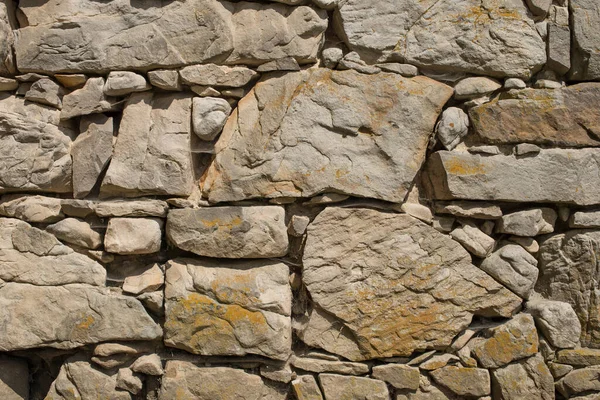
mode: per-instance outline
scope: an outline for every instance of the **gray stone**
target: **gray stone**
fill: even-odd
[[[465,247],[470,252],[476,256],[482,258],[486,257],[493,251],[495,244],[495,240],[480,230],[475,224],[466,222],[461,225],[463,226],[458,227],[451,232],[450,236]]]
[[[566,85],[562,82],[557,80],[549,79],[538,79],[534,82],[533,87],[539,89],[551,89],[553,90],[562,88],[562,87]]]
[[[16,68],[13,56],[14,35],[13,30],[17,28],[16,22],[14,19],[16,5],[11,1],[3,0],[0,4],[0,43],[1,47],[0,56],[0,75],[6,76],[7,75],[14,75],[16,71]]]
[[[150,90],[152,87],[148,84],[143,76],[129,71],[111,71],[107,78],[103,89],[105,94],[108,96],[124,96],[134,92],[138,92]]]
[[[351,71],[334,71],[319,68],[275,76],[258,83],[234,111],[215,148],[216,156],[203,181],[203,188],[211,202],[232,201],[258,197],[310,197],[323,192],[336,192],[397,202],[402,202],[424,158],[428,140],[442,106],[451,95],[451,88],[424,77],[416,77],[410,80],[395,74],[385,73],[366,75]],[[418,112],[421,118],[404,118]]]
[[[419,387],[419,383],[420,373],[418,368],[408,366],[399,364],[385,364],[387,365],[374,366],[372,372],[372,377],[376,379],[382,380],[393,386],[396,389],[400,389],[417,390]]]
[[[192,121],[194,133],[202,140],[211,141],[221,132],[231,112],[231,107],[225,99],[210,97],[205,97],[201,98],[193,98]]]
[[[456,335],[468,326],[473,315],[499,315],[510,316],[520,306],[521,300],[471,263],[471,256],[453,240],[418,220],[405,214],[392,214],[366,209],[350,209],[327,207],[309,226],[303,261],[303,280],[315,305],[303,330],[298,332],[300,338],[312,347],[319,347],[354,361],[395,356],[407,356],[417,351],[448,346]],[[409,304],[419,305],[407,310]],[[367,311],[370,317],[363,317]]]
[[[164,341],[167,346],[182,349],[195,354],[210,355],[237,355],[256,354],[285,361],[291,353],[292,334],[291,329],[291,311],[292,295],[289,283],[289,269],[285,264],[265,261],[235,261],[224,263],[207,260],[177,259],[169,262],[166,274],[166,316]]]
[[[600,366],[591,367],[580,369],[576,369],[568,374],[556,383],[557,390],[568,398],[573,398],[572,395],[590,391],[600,391]]]
[[[146,292],[153,292],[160,288],[164,283],[164,273],[162,269],[158,264],[155,264],[141,274],[127,276],[124,281],[122,286],[123,292],[130,293],[136,295]]]
[[[456,201],[452,202],[436,202],[434,207],[435,213],[447,214],[451,214],[458,217],[481,219],[497,219],[502,217],[502,211],[500,207],[492,203],[463,201]]]
[[[441,142],[447,150],[452,150],[457,146],[468,133],[469,123],[468,115],[461,109],[456,107],[450,107],[443,111],[440,121],[436,124],[436,132]]]
[[[433,198],[440,200],[463,199],[492,201],[544,202],[568,203],[582,205],[600,204],[600,176],[595,166],[600,160],[600,149],[548,149],[540,151],[537,156],[520,158],[513,155],[484,156],[456,151],[451,152],[441,151],[432,154],[428,161],[427,178],[431,185]]]
[[[58,109],[62,108],[63,89],[56,83],[50,79],[44,78],[34,82],[24,96],[26,100],[50,106]]]
[[[58,287],[52,286],[38,286],[10,282],[0,287],[0,320],[12,322],[0,329],[0,351],[11,351],[42,347],[50,347],[62,349],[71,349],[94,343],[115,340],[155,340],[162,338],[162,329],[146,312],[140,302],[133,298],[109,293],[109,289],[80,284],[71,284]],[[31,318],[23,318],[24,315],[35,316]]]
[[[95,202],[92,207],[94,212],[100,217],[104,218],[107,217],[166,217],[169,209],[168,205],[165,201],[147,198],[148,199],[140,198],[141,199],[129,200],[116,200]]]
[[[179,91],[182,89],[179,80],[179,72],[176,70],[155,70],[148,72],[148,77],[151,84],[156,87],[160,89],[171,91]]]
[[[344,54],[342,48],[335,46],[333,47],[329,47],[322,50],[321,56],[323,60],[323,67],[333,69],[338,65],[339,61],[343,58]]]
[[[521,1],[507,2],[496,1],[483,3],[478,0],[431,0],[415,2],[408,0],[390,0],[367,4],[358,0],[351,0],[343,3],[334,14],[337,31],[351,49],[358,52],[363,60],[369,63],[400,59],[411,64],[440,71],[460,71],[499,77],[510,76],[528,78],[546,62],[545,45],[538,33],[525,5]],[[500,31],[502,40],[495,38]]]
[[[459,100],[465,100],[477,98],[484,96],[487,96],[500,89],[503,86],[496,80],[484,77],[471,77],[460,80],[454,87],[454,97]]]
[[[80,134],[74,141],[71,149],[71,153],[73,161],[73,196],[77,198],[82,198],[88,195],[96,185],[101,175],[105,170],[112,156],[113,148],[113,137],[114,125],[113,118],[102,114],[96,114],[82,117],[80,124]]]
[[[332,361],[306,357],[298,357],[293,354],[290,360],[290,364],[294,367],[306,371],[317,373],[322,373],[326,372],[347,375],[363,375],[369,373],[369,366],[365,364],[342,361]]]
[[[513,236],[509,236],[511,237],[508,237],[508,241],[515,243],[519,245],[525,249],[528,253],[534,254],[538,252],[539,250],[539,246],[538,242],[534,239],[530,237]]]
[[[377,65],[382,71],[396,73],[401,75],[405,77],[413,77],[418,75],[419,71],[417,67],[410,64],[390,63],[382,63]]]
[[[288,240],[284,208],[276,206],[257,206],[255,207],[217,207],[193,209],[173,209],[169,212],[166,229],[167,236],[172,243],[182,249],[203,256],[229,258],[263,258],[284,256],[288,250]]]
[[[133,394],[137,394],[141,391],[143,387],[143,383],[141,379],[133,373],[132,369],[126,368],[122,368],[118,370],[115,388],[128,391]]]
[[[557,361],[561,363],[570,365],[579,366],[593,366],[600,365],[600,349],[582,348],[578,348],[574,349],[561,350],[557,352]]]
[[[0,397],[4,400],[29,400],[29,369],[27,361],[24,359],[19,358],[2,356],[0,359]]]
[[[520,143],[515,146],[513,151],[515,155],[519,156],[530,155],[534,155],[538,154],[541,150],[542,149],[538,146],[534,144],[526,143]]]
[[[323,390],[323,393],[326,400],[364,399],[365,400],[389,400],[389,393],[385,382],[378,380],[361,377],[354,377],[330,374],[320,374],[319,379],[320,385]]]
[[[571,66],[570,56],[571,32],[569,26],[564,26],[554,23],[548,23],[548,58],[547,67],[557,72],[558,74],[563,75],[568,72]]]
[[[356,52],[348,52],[338,63],[337,68],[341,70],[345,70],[352,69],[365,74],[376,74],[382,71],[380,68],[366,64],[360,57],[360,55]]]
[[[598,304],[599,299],[597,294],[600,289],[600,284],[598,278],[598,268],[597,257],[600,252],[600,231],[582,231],[574,230],[548,237],[540,243],[539,262],[538,266],[540,271],[536,289],[543,297],[552,300],[567,302],[572,306],[581,324],[581,346],[600,348],[600,308]]]
[[[554,400],[555,396],[554,391],[554,380],[540,353],[521,361],[507,365],[501,368],[491,370],[492,380],[492,393],[494,399],[509,400],[533,399],[544,400]]]
[[[102,235],[94,230],[88,222],[74,218],[67,218],[56,223],[46,227],[46,231],[51,233],[60,240],[69,243],[86,248],[93,249],[99,248],[102,244]]]
[[[48,223],[55,222],[63,218],[61,203],[61,199],[41,196],[33,196],[13,194],[9,194],[1,197],[0,204],[0,215],[13,218],[17,218],[28,222],[37,223]]]
[[[548,300],[538,297],[536,297],[527,302],[526,307],[528,313],[532,314],[539,329],[552,346],[559,348],[575,348],[579,343],[579,339],[581,335],[581,325],[577,316],[571,305],[565,302]]]
[[[293,215],[290,220],[288,224],[288,233],[293,236],[298,237],[302,236],[306,231],[307,226],[310,222],[310,218],[306,216]]]
[[[295,58],[291,57],[285,57],[287,58],[278,59],[262,64],[256,69],[259,72],[286,71],[299,71],[300,67],[297,62]]]
[[[573,213],[568,220],[570,228],[596,228],[600,227],[600,211],[578,211]]]
[[[528,86],[527,85],[522,79],[516,78],[507,78],[504,83],[504,88],[509,90],[512,89],[524,89]]]
[[[600,79],[600,3],[594,0],[577,0],[569,2],[569,8],[573,31],[572,56],[571,63],[572,67],[569,73],[569,79],[576,80],[595,80]]]
[[[552,4],[552,0],[526,0],[527,5],[534,15],[545,16],[548,14],[549,9]]]
[[[141,254],[148,254],[160,251],[162,234],[163,220],[156,218],[111,218],[108,223],[104,241],[105,248],[107,252],[126,255]]]
[[[17,81],[16,80],[12,78],[0,77],[0,92],[8,91],[12,91],[17,89],[19,85]]]
[[[163,195],[186,196],[192,193],[193,181],[193,170],[190,152],[190,139],[192,99],[188,94],[154,94],[150,92],[132,93],[126,103],[119,129],[113,157],[99,191],[102,196],[121,196],[134,197],[144,195]]]
[[[158,354],[152,354],[146,355],[140,357],[132,364],[131,369],[135,372],[147,375],[156,376],[160,376],[164,374],[161,358]]]
[[[488,370],[477,368],[468,368],[457,366],[447,366],[436,370],[430,373],[434,380],[439,384],[447,388],[459,396],[479,397],[487,395],[491,393],[490,382],[490,376]]]
[[[454,217],[442,216],[435,216],[433,217],[432,226],[438,231],[444,233],[449,233],[451,232],[453,227],[456,220]]]
[[[537,280],[539,272],[537,268],[538,261],[521,246],[513,244],[507,244],[498,249],[481,263],[480,268],[493,277],[516,294],[525,299],[529,298],[533,290]]]
[[[237,67],[221,66],[213,64],[206,64],[204,65],[194,65],[185,67],[179,71],[180,76],[183,83],[189,85],[197,85],[221,87],[241,87],[246,85],[258,76],[257,72],[245,67]]]
[[[312,375],[301,375],[296,379],[291,382],[292,388],[297,398],[303,400],[323,400],[322,396],[321,391],[315,379]]]
[[[74,117],[96,113],[101,113],[111,111],[116,111],[118,108],[117,98],[106,96],[103,90],[105,83],[102,77],[89,78],[83,87],[63,96],[63,105],[60,117],[62,119],[69,119]]]

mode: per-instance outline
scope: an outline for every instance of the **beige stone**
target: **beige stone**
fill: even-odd
[[[136,254],[147,254],[159,252],[161,245],[163,220],[155,218],[111,218],[108,223],[104,241],[106,251],[113,253],[129,255]]]

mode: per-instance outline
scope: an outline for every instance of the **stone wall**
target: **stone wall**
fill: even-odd
[[[600,399],[600,3],[596,0],[307,0],[0,0],[0,400],[285,400]]]

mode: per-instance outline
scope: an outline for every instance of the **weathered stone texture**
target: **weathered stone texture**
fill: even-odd
[[[569,10],[572,17],[573,38],[572,59],[572,67],[569,74],[570,78],[576,80],[596,80],[600,79],[600,3],[594,0],[574,0],[569,3]]]

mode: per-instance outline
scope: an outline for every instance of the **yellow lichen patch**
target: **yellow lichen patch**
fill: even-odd
[[[211,220],[203,220],[201,221],[204,226],[208,228],[212,228],[216,227],[219,229],[226,229],[231,230],[235,227],[242,225],[243,221],[239,216],[235,216],[229,220],[225,221],[218,218]]]
[[[84,329],[86,330],[90,328],[91,326],[95,321],[94,317],[90,316],[86,316],[76,327],[76,329]]]
[[[240,273],[238,274],[232,274],[221,277],[212,281],[211,286],[212,291],[220,302],[229,304],[233,303],[240,304],[257,303],[258,301],[257,297],[252,293],[252,289],[254,286],[255,278],[254,274],[244,273]]]
[[[472,160],[467,161],[457,157],[448,159],[445,163],[445,168],[448,173],[452,175],[477,175],[486,173],[485,164]]]

